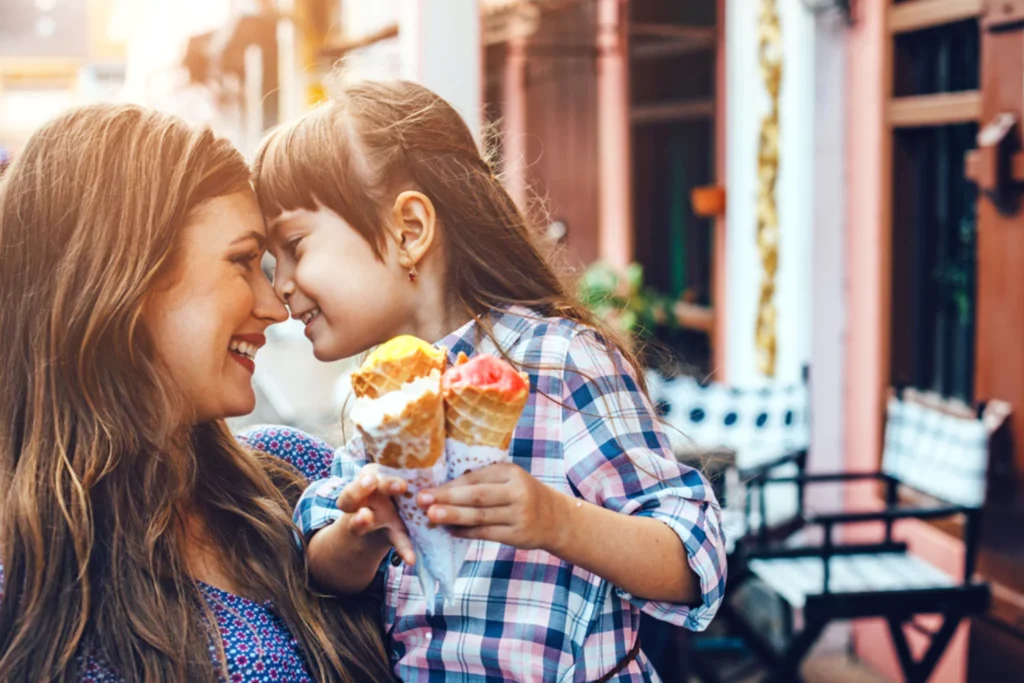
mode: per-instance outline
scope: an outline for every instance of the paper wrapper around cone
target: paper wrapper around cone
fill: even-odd
[[[408,531],[417,555],[416,569],[426,597],[428,610],[432,612],[438,582],[443,596],[451,597],[455,578],[453,567],[454,539],[447,528],[429,523],[425,513],[416,505],[415,496],[421,489],[440,487],[447,479],[447,466],[444,447],[445,440],[443,402],[438,386],[438,391],[431,391],[408,403],[398,416],[387,415],[378,425],[370,426],[356,423],[363,438],[368,459],[380,465],[380,475],[386,477],[400,477],[408,482],[408,493],[395,501],[402,519]]]
[[[386,477],[401,477],[409,483],[407,493],[395,499],[395,503],[412,541],[416,554],[415,570],[420,580],[424,594],[428,613],[434,613],[438,583],[442,595],[446,600],[454,595],[454,585],[457,574],[454,564],[456,554],[455,539],[448,528],[430,523],[426,514],[416,503],[416,496],[421,489],[436,488],[444,484],[448,476],[446,460],[442,457],[432,468],[405,469],[380,466],[380,475]]]
[[[495,390],[467,385],[458,385],[444,389],[446,430],[448,437],[446,443],[446,453],[449,481],[476,470],[508,460],[508,447],[528,397],[528,391],[524,391],[519,395],[510,397]],[[454,537],[455,552],[453,570],[457,578],[473,541]],[[460,354],[459,363],[467,362],[465,356]]]
[[[400,389],[402,385],[416,378],[428,376],[434,369],[443,374],[446,361],[444,349],[440,349],[436,355],[423,350],[416,350],[408,356],[364,365],[351,374],[351,382],[354,394],[361,398],[378,398],[389,392]]]

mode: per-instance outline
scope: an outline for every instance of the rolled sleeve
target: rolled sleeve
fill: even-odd
[[[723,548],[720,515],[717,505],[705,502],[698,504],[678,497],[666,496],[655,509],[642,509],[634,514],[659,520],[671,528],[680,538],[687,552],[688,564],[699,579],[701,588],[701,605],[689,607],[671,603],[643,600],[618,589],[615,590],[623,599],[627,599],[640,610],[658,619],[695,631],[702,631],[707,628],[717,611],[724,596],[726,573],[725,553]]]
[[[623,514],[649,517],[665,523],[678,535],[685,549],[689,564],[701,583],[701,605],[695,606],[639,599],[617,588],[616,593],[644,612],[660,620],[697,631],[705,629],[721,605],[726,578],[726,558],[719,505],[707,480],[696,470],[677,462],[650,404],[638,384],[631,366],[595,334],[588,331],[579,333],[570,341],[563,377],[562,445],[567,477],[574,490],[585,500]]]
[[[294,513],[294,520],[304,538],[308,540],[315,532],[332,523],[341,517],[342,513],[337,506],[337,500],[345,486],[354,480],[360,470],[366,463],[365,453],[360,439],[356,437],[349,442],[346,447],[337,451],[331,464],[329,476],[312,483],[301,496]]]

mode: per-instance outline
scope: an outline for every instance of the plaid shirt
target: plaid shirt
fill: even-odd
[[[693,630],[703,630],[717,611],[725,586],[726,564],[719,505],[700,472],[677,463],[630,366],[594,332],[565,319],[543,319],[525,308],[513,307],[492,317],[494,337],[510,358],[529,372],[532,392],[510,446],[513,461],[552,488],[620,513],[660,519],[678,534],[701,586],[702,604],[694,608],[633,597],[596,576],[541,550],[521,550],[494,543],[474,542],[461,573],[454,602],[438,605],[430,617],[416,574],[392,553],[382,563],[378,577],[384,596],[384,625],[389,635],[395,674],[405,681],[595,681],[611,670],[630,652],[638,636],[641,611],[661,620]],[[340,517],[336,497],[366,462],[358,437],[336,455],[330,477],[310,486],[298,504],[295,518],[306,537]],[[439,342],[451,355],[495,352],[494,345],[473,321]],[[654,681],[659,680],[643,653],[614,679],[618,681]]]

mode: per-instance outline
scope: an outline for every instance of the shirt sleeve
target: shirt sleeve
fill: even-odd
[[[662,521],[678,535],[686,551],[689,564],[700,581],[701,605],[693,607],[661,601],[642,600],[616,588],[619,595],[656,619],[697,631],[706,629],[722,602],[726,578],[726,554],[721,526],[721,511],[710,485],[699,471],[677,462],[650,403],[638,383],[630,363],[595,333],[586,329],[576,333],[569,343],[563,374],[561,442],[567,477],[580,498],[620,513],[648,517]]]
[[[335,453],[327,476],[312,483],[301,496],[294,514],[294,519],[304,538],[308,539],[317,531],[337,520],[343,514],[337,507],[337,500],[345,486],[356,478],[358,473],[367,462],[361,438],[356,436],[346,446]]]

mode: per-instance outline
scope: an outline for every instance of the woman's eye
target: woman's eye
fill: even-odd
[[[232,262],[242,266],[247,270],[252,270],[254,264],[260,257],[259,253],[255,252],[248,252],[250,253],[240,254],[231,258]]]

